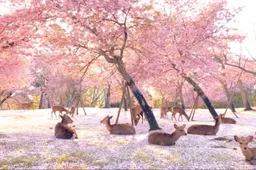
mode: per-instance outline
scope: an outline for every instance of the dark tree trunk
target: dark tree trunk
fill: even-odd
[[[126,31],[126,27],[124,27],[124,41],[122,47],[120,51],[120,56],[115,55],[114,52],[114,46],[111,50],[110,48],[109,54],[105,53],[107,52],[102,50],[100,51],[100,55],[103,55],[107,62],[118,65],[117,66],[118,72],[120,73],[133,93],[135,97],[140,105],[148,121],[150,128],[150,130],[156,130],[161,129],[158,125],[158,124],[152,111],[146,101],[144,97],[139,90],[135,84],[132,78],[126,70],[125,66],[122,59],[124,50],[126,45],[127,37],[128,33]]]
[[[209,99],[198,85],[196,82],[189,77],[183,75],[183,78],[185,78],[187,82],[188,81],[194,88],[194,89],[198,94],[204,102],[211,114],[214,119],[215,119],[219,116],[218,115],[211,103]]]
[[[110,89],[111,91],[110,87],[111,87],[109,83],[108,85],[104,90],[104,97],[105,103],[104,108],[110,108]]]
[[[194,87],[194,92],[195,90],[204,102],[211,114],[214,119],[217,119],[218,117],[218,115],[211,103],[209,99],[205,94],[203,91],[195,81],[191,78],[187,76],[186,75],[186,74],[180,72],[180,71],[173,62],[172,65],[171,63],[172,67],[172,68],[176,70],[179,74],[181,76],[189,83]]]
[[[39,109],[43,109],[43,100],[44,92],[41,92],[40,97],[39,105]]]
[[[238,86],[240,90],[242,99],[243,100],[243,104],[245,109],[244,108],[245,111],[252,110],[253,110],[251,107],[251,105],[249,101],[248,95],[244,89],[243,85],[241,80],[238,81]]]
[[[236,112],[235,107],[233,102],[230,103],[230,108],[233,113]]]
[[[117,64],[119,73],[122,75],[126,82],[129,87],[133,93],[135,97],[140,105],[143,111],[144,112],[149,124],[150,128],[150,130],[156,130],[161,129],[158,124],[152,111],[146,101],[144,97],[135,84],[133,80],[128,73],[125,68],[124,64],[122,60],[118,60],[116,64]]]

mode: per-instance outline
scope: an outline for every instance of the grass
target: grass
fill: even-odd
[[[129,141],[128,141],[124,139],[120,139],[116,141],[117,143],[117,144],[121,145],[125,145],[129,144]]]
[[[70,163],[79,162],[81,160],[93,161],[94,158],[93,158],[92,154],[81,151],[75,151],[68,153],[64,155],[53,157],[49,158],[45,160],[45,163],[55,162],[59,164],[63,163],[64,162],[72,162]]]
[[[145,168],[150,169],[155,169],[154,161],[155,162],[152,158],[153,157],[141,149],[137,149],[134,153],[133,156],[133,158],[136,162],[140,162],[146,165],[147,167]]]
[[[21,157],[11,158],[8,160],[6,160],[0,161],[0,167],[4,169],[5,167],[5,170],[8,166],[12,166],[18,164],[22,164],[26,166],[27,167],[31,167],[36,164],[37,160],[38,161],[40,157],[40,155],[36,155],[29,157],[25,156],[27,157],[23,156]]]

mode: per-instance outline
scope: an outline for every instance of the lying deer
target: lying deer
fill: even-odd
[[[228,124],[236,124],[236,120],[232,119],[233,118],[227,118],[223,117],[226,116],[224,114],[220,114],[221,118],[221,123]]]
[[[172,109],[171,107],[172,117],[171,115],[171,120],[173,120],[173,117],[177,122],[176,115],[178,112],[179,114],[178,120],[182,120],[183,121],[182,115],[183,116],[188,120],[186,121],[189,121],[189,117],[186,113],[185,110],[179,107],[173,107]]]
[[[142,124],[143,122],[143,111],[140,105],[134,105],[133,107],[132,105],[131,112],[132,120],[136,127],[138,123],[140,119],[141,117],[142,119]]]
[[[72,117],[74,116],[75,112],[75,107],[73,106],[71,107],[69,112]]]
[[[165,133],[161,131],[158,131],[150,133],[148,137],[148,142],[151,144],[162,145],[166,146],[175,145],[175,142],[182,136],[183,136],[187,135],[184,129],[186,125],[185,124],[181,126],[176,126],[178,125],[174,124],[174,128],[177,129],[171,134]]]
[[[193,125],[188,128],[187,132],[188,134],[203,135],[216,135],[219,130],[219,127],[221,123],[221,117],[219,114],[219,116],[215,118],[215,124],[214,126],[210,125]]]
[[[59,115],[62,115],[62,112],[66,112],[67,115],[69,113],[68,110],[61,106],[52,106],[51,118],[52,116],[53,118],[53,112],[56,118],[57,116],[56,115],[56,111],[59,111]]]
[[[66,139],[77,138],[78,138],[77,134],[75,130],[72,125],[73,121],[70,117],[65,114],[62,116],[61,114],[60,116],[62,120],[62,121],[58,123],[55,127],[55,134],[56,138]]]
[[[256,165],[256,148],[250,148],[248,147],[248,143],[252,142],[253,138],[253,136],[241,137],[239,137],[235,135],[234,138],[235,141],[239,143],[240,147],[242,152],[245,157],[245,160],[252,164],[252,165]]]
[[[135,129],[132,125],[128,124],[115,124],[111,125],[110,123],[110,119],[114,116],[109,116],[107,115],[104,119],[100,121],[101,123],[106,124],[106,126],[107,130],[111,133],[110,134],[128,135],[135,134]]]

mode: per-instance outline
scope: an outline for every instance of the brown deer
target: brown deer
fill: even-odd
[[[166,118],[167,119],[168,118],[167,113],[169,111],[169,107],[161,107],[160,112],[160,118]]]
[[[221,123],[221,117],[219,114],[219,116],[215,118],[215,124],[214,126],[210,125],[193,125],[188,128],[187,132],[188,134],[203,135],[216,135],[219,130],[219,127]]]
[[[74,116],[75,112],[75,106],[73,106],[71,107],[69,112],[72,117]]]
[[[186,125],[185,124],[181,126],[176,126],[178,125],[174,124],[174,128],[177,129],[171,134],[170,134],[160,131],[153,132],[149,134],[148,138],[148,142],[151,144],[162,145],[166,146],[175,145],[175,142],[182,136],[183,136],[187,135],[184,129]]]
[[[226,116],[224,114],[220,114],[221,118],[221,123],[228,124],[236,124],[236,120],[232,119],[233,118],[227,118],[223,117]]]
[[[131,112],[132,120],[136,127],[138,123],[140,119],[141,117],[142,119],[142,124],[143,122],[143,111],[140,105],[134,105],[133,107],[132,105]]]
[[[241,137],[239,137],[235,135],[234,138],[235,141],[239,143],[240,147],[242,152],[245,157],[246,162],[247,161],[249,161],[250,164],[255,165],[256,165],[256,150],[255,146],[254,148],[249,148],[248,145],[253,140],[253,136]]]
[[[28,102],[24,103],[20,103],[20,107],[24,110],[26,109],[30,109],[33,108],[33,102]]]
[[[128,124],[115,124],[111,125],[110,123],[110,119],[114,116],[109,116],[107,115],[104,119],[100,121],[102,124],[106,124],[106,126],[107,130],[111,133],[109,134],[127,135],[135,134],[135,129],[132,125]]]
[[[62,116],[61,114],[60,116],[62,120],[62,121],[58,123],[55,127],[55,134],[56,138],[66,139],[77,138],[78,138],[77,134],[75,130],[72,125],[73,121],[70,117],[65,114]]]
[[[68,110],[61,106],[52,106],[51,118],[52,116],[53,118],[53,112],[56,118],[57,116],[56,115],[56,111],[59,111],[59,115],[62,115],[62,112],[66,112],[67,115],[69,113]]]
[[[189,117],[186,113],[185,110],[179,107],[173,107],[172,109],[171,107],[172,117],[171,115],[171,120],[173,120],[173,117],[177,122],[176,115],[178,112],[179,114],[178,120],[182,120],[183,121],[182,115],[183,116],[188,120],[186,121],[189,121]]]

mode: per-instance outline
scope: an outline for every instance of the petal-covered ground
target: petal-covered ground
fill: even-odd
[[[111,122],[114,123],[118,112],[117,108],[110,109],[86,108],[87,115],[84,114],[82,109],[79,110],[79,115],[73,118],[79,139],[69,140],[63,140],[54,138],[54,128],[61,118],[51,118],[50,109],[36,110],[30,110],[0,111],[0,169],[104,169],[208,169],[256,169],[256,166],[251,165],[246,162],[237,142],[233,140],[234,135],[242,136],[253,135],[255,138],[256,126],[256,111],[244,112],[240,110],[238,114],[239,118],[235,118],[235,116],[230,112],[225,116],[233,118],[238,122],[234,125],[228,124],[221,124],[219,132],[216,136],[205,136],[189,135],[181,137],[174,146],[160,146],[148,144],[147,138],[148,134],[149,126],[147,121],[139,122],[136,128],[136,135],[124,136],[110,135],[106,128],[100,121],[105,115],[113,115]],[[186,124],[186,129],[193,124],[206,124],[213,125],[214,123],[209,111],[205,109],[197,109],[195,116],[195,121],[190,122],[184,121],[171,121],[169,112],[169,119],[160,119],[160,109],[154,109],[153,111],[160,127],[166,132],[170,133],[174,131],[173,124]],[[126,123],[130,123],[130,112],[121,111],[119,122]],[[248,145],[256,147],[256,139]],[[223,113],[223,109],[217,109],[217,113]],[[190,114],[190,109],[185,111]]]

